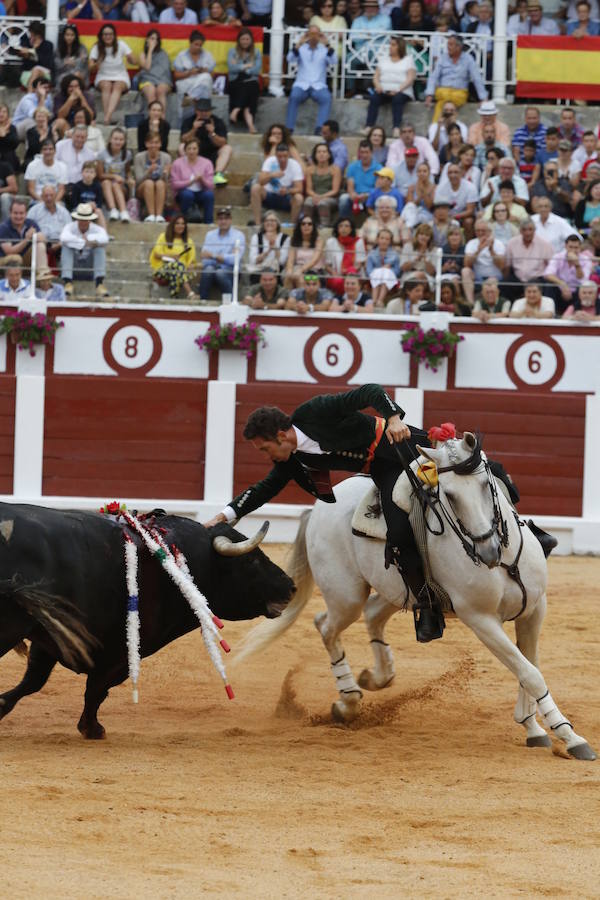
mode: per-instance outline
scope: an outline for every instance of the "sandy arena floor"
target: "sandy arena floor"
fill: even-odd
[[[460,623],[450,622],[444,640],[422,647],[415,642],[410,618],[398,614],[387,628],[399,672],[388,690],[368,695],[362,722],[349,728],[331,725],[328,708],[336,695],[324,650],[311,618],[324,602],[316,595],[296,626],[264,656],[231,675],[237,699],[229,703],[205,657],[199,633],[191,634],[142,664],[141,705],[133,707],[128,683],[114,690],[100,711],[108,740],[86,743],[74,729],[82,707],[83,679],[58,669],[42,693],[24,700],[0,726],[1,790],[2,896],[12,898],[191,898],[203,896],[259,898],[335,898],[600,896],[600,762],[583,763],[524,747],[524,731],[511,721],[517,689],[513,679]],[[549,609],[541,644],[542,670],[559,705],[596,750],[600,750],[600,624],[598,598],[600,559],[551,559]],[[371,660],[363,623],[349,630],[345,648],[356,673]],[[11,653],[0,662],[3,690],[14,685],[23,670],[23,660]],[[249,624],[226,625],[226,636],[234,647]],[[280,562],[282,547],[267,549]]]

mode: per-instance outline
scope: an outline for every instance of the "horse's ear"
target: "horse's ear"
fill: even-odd
[[[416,445],[419,453],[437,464],[442,461],[443,455],[443,451],[440,449],[436,449],[428,447],[421,447],[420,445]]]
[[[473,433],[469,432],[464,432],[462,441],[464,448],[472,452],[474,451],[477,445],[477,438]]]

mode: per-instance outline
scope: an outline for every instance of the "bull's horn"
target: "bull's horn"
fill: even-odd
[[[225,536],[218,536],[213,539],[213,547],[218,554],[231,557],[243,555],[248,553],[255,549],[263,540],[269,528],[269,521],[265,521],[261,527],[254,536],[243,541],[239,542],[234,542]]]

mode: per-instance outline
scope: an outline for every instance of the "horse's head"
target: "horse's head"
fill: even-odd
[[[489,568],[494,568],[499,564],[502,552],[501,527],[500,513],[495,485],[486,463],[486,458],[481,448],[481,440],[470,432],[465,432],[462,439],[449,439],[436,448],[417,447],[420,453],[435,463],[437,468],[439,488],[442,501],[454,518],[463,537],[463,544],[472,546],[477,558]]]

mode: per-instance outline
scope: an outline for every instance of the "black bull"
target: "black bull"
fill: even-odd
[[[0,503],[0,657],[27,639],[31,641],[26,672],[19,686],[0,695],[0,719],[7,715],[22,697],[42,689],[57,662],[76,672],[87,673],[84,709],[77,727],[86,738],[100,738],[105,734],[96,713],[112,687],[128,678],[126,635],[127,598],[122,527],[111,517],[97,514]],[[279,615],[295,591],[293,581],[249,541],[244,555],[223,556],[212,546],[215,536],[230,538],[220,550],[232,553],[231,545],[247,540],[230,526],[220,525],[207,531],[200,523],[174,516],[161,516],[156,520],[168,545],[176,544],[186,557],[197,587],[206,597],[213,613],[223,619],[236,620]],[[137,535],[141,657],[147,657],[175,639],[199,627],[197,618],[158,560],[151,556]]]

